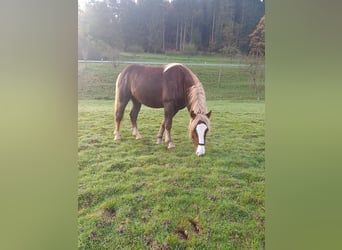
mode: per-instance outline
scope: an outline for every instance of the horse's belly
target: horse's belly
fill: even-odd
[[[161,108],[163,107],[163,103],[162,98],[161,91],[152,90],[146,89],[141,90],[138,88],[131,91],[133,92],[132,95],[141,103],[149,107],[154,108]]]
[[[148,100],[139,101],[143,104],[149,107],[154,108],[163,108],[163,103],[158,101],[159,100],[146,99]]]

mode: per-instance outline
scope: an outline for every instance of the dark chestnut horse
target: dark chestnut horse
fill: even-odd
[[[200,156],[205,154],[205,137],[210,128],[210,114],[212,113],[207,111],[205,93],[202,85],[198,78],[186,66],[179,64],[169,64],[163,67],[157,66],[148,66],[133,64],[126,67],[118,76],[116,82],[115,111],[115,121],[114,140],[121,140],[119,131],[125,108],[130,99],[133,105],[130,115],[132,126],[132,134],[138,139],[142,138],[137,127],[137,117],[142,104],[154,108],[164,108],[164,119],[161,124],[157,137],[157,144],[162,144],[162,137],[166,129],[165,141],[168,145],[168,149],[176,148],[171,139],[171,134],[172,120],[175,114],[180,110],[187,107],[190,115],[190,122],[189,131],[194,143],[196,150],[196,155]]]

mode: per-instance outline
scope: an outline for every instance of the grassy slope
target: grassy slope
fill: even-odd
[[[112,65],[92,66],[85,70],[80,66],[80,96],[79,111],[79,248],[84,249],[242,249],[250,248],[259,249],[264,247],[264,183],[264,103],[251,101],[234,101],[220,100],[220,92],[207,85],[208,107],[213,110],[212,121],[212,131],[208,138],[206,156],[199,158],[195,156],[193,146],[189,138],[187,129],[189,118],[185,109],[175,116],[172,134],[177,149],[168,151],[165,146],[155,145],[155,138],[163,114],[162,110],[153,110],[143,106],[138,121],[140,131],[144,138],[139,142],[130,137],[129,106],[126,111],[122,132],[123,142],[117,143],[112,140],[113,124],[113,100],[94,100],[88,100],[92,95],[105,99],[109,99],[113,94]],[[204,70],[200,79],[207,77]],[[230,92],[221,86],[221,91]],[[243,96],[249,96],[243,91]]]

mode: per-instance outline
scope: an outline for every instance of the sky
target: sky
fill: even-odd
[[[78,2],[80,6],[80,7],[83,11],[85,8],[85,7],[86,2],[89,2],[89,0],[78,0]]]

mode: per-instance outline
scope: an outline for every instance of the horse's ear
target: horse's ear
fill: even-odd
[[[205,115],[209,118],[210,118],[212,111],[211,110]]]
[[[192,119],[195,119],[196,115],[194,111],[192,110],[191,109],[190,115]]]

